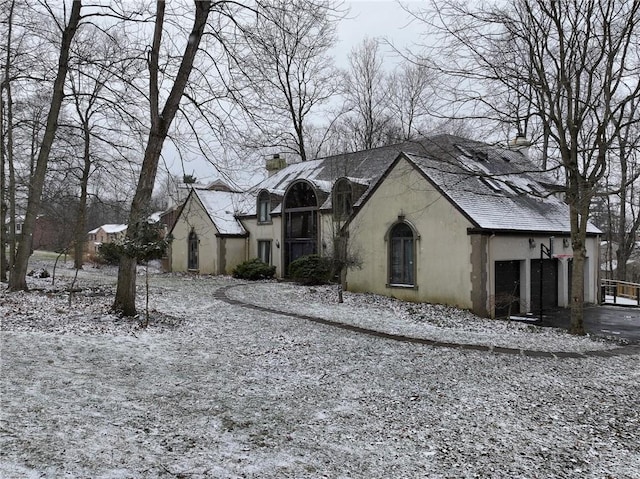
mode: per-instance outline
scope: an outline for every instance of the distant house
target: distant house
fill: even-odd
[[[211,274],[228,273],[238,263],[254,256],[276,266],[277,276],[286,277],[290,262],[310,253],[330,255],[340,247],[359,259],[361,267],[347,271],[348,290],[376,293],[411,301],[442,303],[471,310],[480,316],[495,317],[569,305],[572,256],[568,208],[551,180],[531,164],[522,149],[494,146],[450,135],[441,135],[416,141],[288,165],[279,157],[268,161],[269,177],[246,192],[192,190],[172,230],[171,269]],[[599,229],[589,225],[585,277],[585,302],[597,302],[599,263]]]
[[[69,228],[59,220],[53,217],[45,215],[38,215],[35,221],[32,244],[31,246],[33,250],[59,251],[68,246],[71,237]],[[21,242],[25,216],[17,216],[15,225],[16,231],[16,240]]]
[[[97,254],[100,246],[104,243],[111,243],[122,239],[126,236],[127,225],[123,224],[105,224],[87,233],[87,240],[85,250],[86,254],[91,255]]]

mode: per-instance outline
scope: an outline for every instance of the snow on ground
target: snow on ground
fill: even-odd
[[[636,299],[632,299],[618,296],[614,298],[614,295],[606,295],[604,303],[609,304],[615,304],[625,306],[638,306],[640,302]]]
[[[231,288],[227,296],[244,302],[274,309],[324,318],[387,333],[423,338],[443,342],[495,346],[542,351],[565,351],[580,352],[613,348],[617,345],[611,341],[589,337],[573,337],[562,329],[542,327],[517,321],[499,321],[480,318],[467,311],[441,305],[408,303],[377,295],[344,293],[344,304],[337,303],[338,292],[336,286],[320,286],[306,287],[288,283],[262,282],[245,287]]]
[[[637,355],[602,358],[564,359],[535,358],[442,348],[385,340],[272,313],[260,312],[217,301],[212,294],[222,286],[238,283],[228,278],[154,274],[150,278],[151,325],[141,330],[136,321],[119,319],[108,312],[115,285],[114,269],[86,269],[79,274],[78,285],[84,290],[75,294],[70,304],[64,289],[72,272],[66,263],[52,287],[50,279],[30,280],[43,291],[0,295],[2,374],[1,381],[0,478],[158,478],[549,478],[637,478],[640,467],[640,359]],[[493,342],[500,334],[538,338],[545,333],[494,321],[480,326],[472,316],[449,308],[405,307],[374,296],[347,295],[344,305],[330,303],[333,293],[323,288],[306,289],[288,284],[262,283],[230,289],[228,294],[303,312],[379,326],[382,320],[395,320],[394,331],[404,322],[414,331],[421,324],[479,337],[490,335]],[[563,347],[573,351],[576,339],[553,333]],[[144,308],[144,274],[138,277],[140,308]]]

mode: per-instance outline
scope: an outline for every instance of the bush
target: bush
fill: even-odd
[[[270,279],[274,277],[276,269],[276,267],[268,265],[257,258],[253,258],[238,265],[232,272],[233,277],[248,280],[255,280]]]
[[[330,279],[332,271],[332,263],[330,258],[324,257],[315,254],[298,258],[289,265],[289,274],[290,278],[299,283],[310,285],[327,283]]]
[[[99,246],[98,251],[98,256],[101,262],[105,264],[114,265],[119,264],[122,253],[123,255],[122,246],[116,243],[104,243]]]

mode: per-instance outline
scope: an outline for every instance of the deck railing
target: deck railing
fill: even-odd
[[[602,303],[616,304],[636,306],[640,306],[640,284],[615,280],[605,279],[601,281],[601,297]]]

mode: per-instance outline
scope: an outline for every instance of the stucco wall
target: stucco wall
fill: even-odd
[[[218,241],[220,249],[218,256],[220,259],[218,269],[218,274],[231,274],[234,268],[241,263],[248,259],[246,254],[247,246],[247,238],[229,237],[225,238],[218,238]]]
[[[349,249],[360,257],[363,269],[353,269],[348,272],[348,288],[353,291],[370,292],[396,297],[405,300],[444,303],[470,309],[472,305],[471,294],[471,247],[467,230],[472,224],[419,173],[405,161],[401,160],[365,204],[349,226]],[[419,235],[416,247],[416,288],[392,287],[388,285],[388,244],[385,237],[390,228],[401,216],[415,227]]]
[[[192,195],[185,206],[172,231],[173,239],[171,246],[171,270],[177,272],[188,272],[188,240],[189,234],[192,230],[197,234],[199,242],[199,265],[198,272],[202,274],[218,274],[218,245],[217,230],[199,201]]]
[[[243,225],[249,234],[248,249],[247,258],[254,258],[258,257],[258,240],[269,240],[272,242],[271,247],[271,257],[272,265],[276,266],[276,277],[283,277],[282,268],[282,224],[281,216],[271,216],[271,223],[262,224],[258,224],[256,218],[244,219],[242,221]]]

